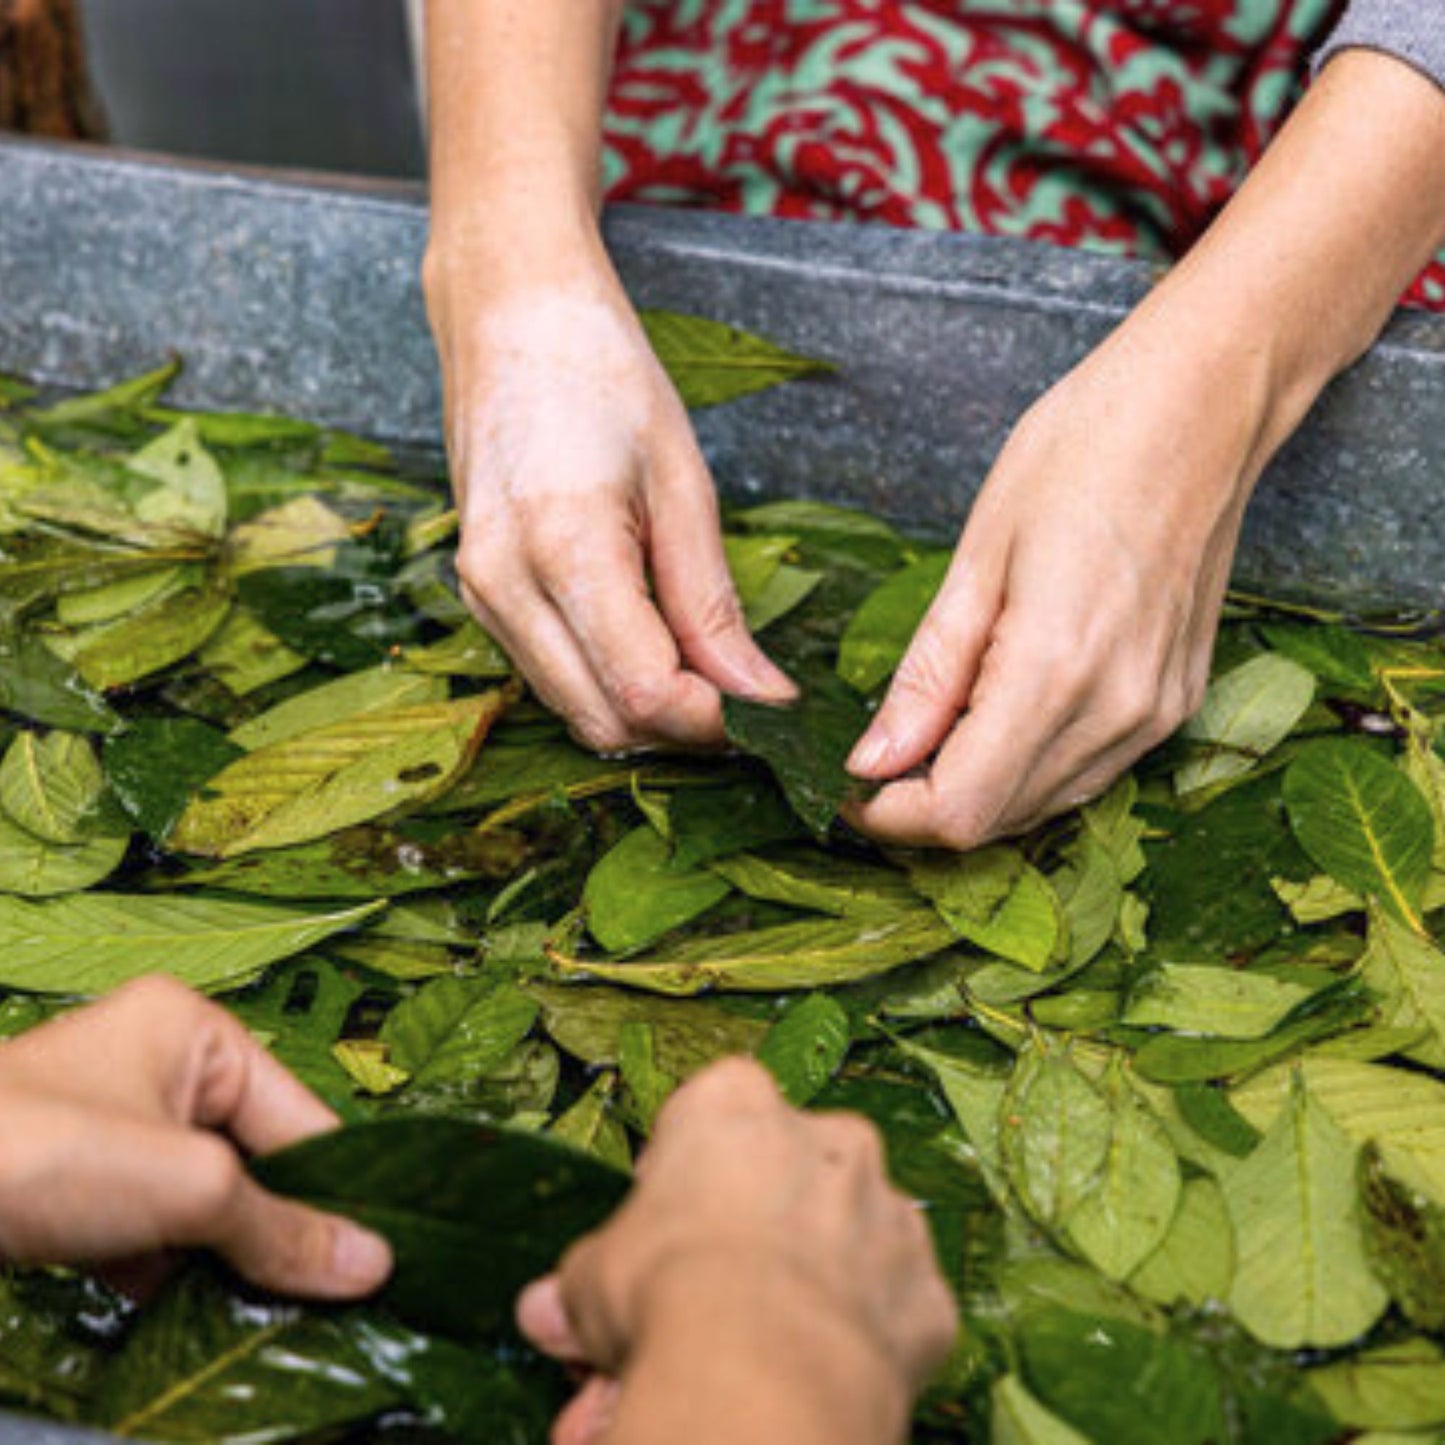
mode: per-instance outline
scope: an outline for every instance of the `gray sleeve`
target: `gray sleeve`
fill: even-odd
[[[1317,70],[1344,49],[1362,47],[1390,54],[1404,60],[1445,89],[1445,0],[1353,0],[1340,23],[1319,53],[1315,63]]]

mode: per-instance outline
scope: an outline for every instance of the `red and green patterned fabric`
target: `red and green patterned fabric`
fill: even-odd
[[[1341,0],[629,0],[607,127],[604,176],[612,199],[711,206],[753,214],[857,220],[1015,236],[1161,259],[1181,253],[1228,199],[1296,100],[1312,54],[1341,12]],[[1445,311],[1444,256],[1414,285],[1411,301]]]

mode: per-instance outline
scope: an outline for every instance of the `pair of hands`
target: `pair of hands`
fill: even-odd
[[[791,1439],[874,1442],[900,1436],[914,1392],[951,1343],[955,1318],[920,1215],[886,1180],[876,1133],[855,1117],[803,1115],[785,1105],[761,1067],[729,1060],[682,1088],[660,1117],[633,1193],[613,1221],[568,1254],[557,1276],[532,1286],[520,1303],[520,1322],[541,1349],[596,1372],[557,1427],[561,1442],[679,1438],[658,1425],[669,1408],[691,1409],[717,1361],[739,1371],[755,1362],[779,1387],[759,1397]],[[278,1292],[332,1301],[364,1297],[382,1286],[392,1266],[387,1243],[360,1226],[266,1193],[246,1173],[243,1155],[273,1150],[336,1126],[336,1118],[222,1009],[164,977],[153,977],[0,1045],[0,1263],[63,1263],[101,1268],[120,1285],[143,1288],[157,1281],[171,1250],[204,1246],[220,1254],[250,1281]]]
[[[1028,827],[1097,793],[1199,706],[1244,503],[1262,465],[1266,387],[1209,339],[1144,311],[1034,406],[1019,424],[977,500],[947,579],[849,766],[861,777],[886,784],[851,820],[882,842],[964,848]],[[656,744],[703,746],[720,743],[722,692],[785,702],[793,688],[749,635],[725,564],[713,485],[683,409],[604,259],[595,257],[554,287],[477,301],[453,272],[433,270],[427,289],[448,383],[449,433],[463,525],[459,570],[470,604],[547,703],[567,717],[580,740],[605,753]]]

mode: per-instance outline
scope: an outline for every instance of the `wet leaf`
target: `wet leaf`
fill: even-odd
[[[1445,1425],[1445,1355],[1431,1342],[1416,1338],[1383,1346],[1309,1372],[1309,1384],[1341,1424],[1355,1428],[1411,1432]]]
[[[417,1087],[470,1084],[498,1068],[530,1032],[539,1012],[536,1001],[512,985],[477,979],[439,978],[396,1006],[384,1022],[380,1036],[389,1049],[391,1062],[408,1073]]]
[[[1235,1268],[1232,1224],[1220,1186],[1209,1177],[1196,1177],[1183,1184],[1170,1225],[1155,1249],[1144,1257],[1129,1277],[1130,1289],[1165,1306],[1183,1302],[1198,1308],[1227,1299]]]
[[[616,1074],[607,1073],[598,1077],[584,1095],[551,1126],[549,1134],[559,1142],[592,1155],[614,1169],[631,1171],[631,1151],[625,1127],[615,1112],[613,1100],[616,1089]]]
[[[0,986],[34,993],[101,994],[148,972],[163,971],[202,990],[234,988],[257,977],[265,968],[373,915],[383,904],[311,912],[273,906],[205,898],[178,898],[96,892],[36,903],[0,896]]]
[[[743,751],[762,760],[772,770],[793,809],[817,837],[825,836],[843,804],[863,795],[863,786],[847,772],[845,764],[854,744],[869,725],[870,713],[856,695],[837,679],[820,678],[809,682],[798,703],[783,708],[732,697],[724,699],[724,719],[729,739]]]
[[[1310,857],[1339,883],[1357,893],[1376,897],[1395,917],[1413,923],[1429,871],[1434,842],[1434,825],[1428,804],[1411,782],[1397,769],[1364,743],[1342,740],[1314,742],[1295,759],[1285,776],[1284,796],[1293,830]]]
[[[809,996],[793,1005],[772,1028],[758,1051],[758,1058],[773,1074],[785,1099],[800,1107],[810,1102],[841,1069],[851,1044],[851,1031],[847,1014],[839,1004],[826,994],[818,993]]]
[[[124,732],[107,739],[104,750],[104,774],[112,791],[130,817],[152,838],[163,841],[193,795],[243,752],[218,730],[194,718],[137,718]]]
[[[105,422],[120,414],[133,414],[155,403],[179,373],[181,366],[179,358],[172,358],[161,366],[125,380],[103,390],[65,399],[44,408],[29,411],[27,419],[30,425],[50,429]]]
[[[828,857],[811,850],[779,850],[766,855],[741,854],[716,861],[712,869],[747,896],[842,918],[887,918],[918,911],[918,900],[903,874],[894,869]]]
[[[990,1419],[991,1439],[998,1445],[1088,1445],[1087,1440],[1070,1426],[1047,1410],[1029,1393],[1017,1375],[1010,1374],[999,1378],[992,1387]]]
[[[369,712],[257,749],[223,769],[189,805],[169,836],[177,851],[221,858],[308,842],[438,796],[465,770],[507,700],[501,692],[457,701]]]
[[[761,338],[711,320],[668,312],[643,310],[640,315],[650,343],[687,407],[698,408],[724,403],[800,378],[832,372],[830,364],[793,354]]]
[[[348,1128],[257,1161],[253,1169],[264,1186],[380,1230],[394,1246],[396,1272],[380,1299],[415,1327],[465,1339],[486,1339],[510,1328],[514,1299],[526,1283],[550,1271],[570,1243],[602,1222],[623,1198],[628,1178],[589,1157],[535,1135],[499,1130],[442,1118],[395,1117]]]
[[[579,975],[653,992],[684,996],[709,990],[765,992],[822,986],[867,979],[943,950],[952,940],[951,932],[930,912],[917,911],[887,918],[873,917],[787,924],[755,932],[685,941],[657,955],[614,964],[554,956],[554,962],[565,975]]]
[[[473,620],[469,620],[441,641],[425,646],[404,649],[402,656],[406,666],[415,672],[444,676],[454,676],[498,680],[511,676],[513,669],[507,656],[493,639]]]
[[[94,886],[106,878],[119,866],[127,851],[129,836],[95,837],[74,845],[55,844],[36,837],[4,814],[0,814],[0,894],[8,893],[30,898],[42,898],[77,892]]]
[[[623,1024],[619,1037],[618,1052],[619,1070],[633,1114],[642,1132],[650,1134],[656,1117],[679,1082],[661,1067],[657,1059],[654,1033],[650,1024],[639,1020],[632,1020]]]
[[[251,753],[365,714],[447,701],[448,689],[444,681],[405,670],[384,666],[351,673],[303,691],[231,730],[230,741]]]
[[[1360,976],[1381,1000],[1383,1026],[1424,1034],[1424,1041],[1403,1052],[1438,1067],[1445,1067],[1445,955],[1431,939],[1396,921],[1379,905],[1371,904],[1368,947],[1360,962]]]
[[[642,949],[707,911],[731,892],[730,885],[715,873],[702,869],[678,868],[669,857],[669,846],[650,826],[642,825],[623,837],[591,870],[582,895],[589,931],[608,952],[626,954]]]
[[[233,607],[217,630],[210,637],[197,654],[198,663],[238,697],[244,697],[303,669],[307,660],[293,651],[243,608]]]
[[[289,1440],[361,1423],[402,1402],[398,1391],[374,1371],[352,1337],[345,1317],[306,1311],[296,1305],[250,1299],[230,1291],[218,1275],[203,1267],[182,1273],[151,1308],[103,1376],[91,1418],[118,1436],[159,1441],[209,1441],[216,1445]]]
[[[12,618],[0,608],[0,694],[0,709],[9,710],[35,723],[70,730],[94,733],[109,733],[120,727],[120,718],[71,665],[55,655],[35,633],[21,633]]]
[[[669,800],[668,808],[673,864],[682,871],[728,856],[807,836],[807,831],[769,779],[748,779],[721,787],[679,789]]]

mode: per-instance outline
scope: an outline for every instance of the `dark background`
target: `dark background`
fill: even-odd
[[[100,92],[115,143],[125,146],[244,163],[348,171],[396,177],[420,177],[424,172],[424,147],[405,0],[157,0],[81,0],[93,78]]]

